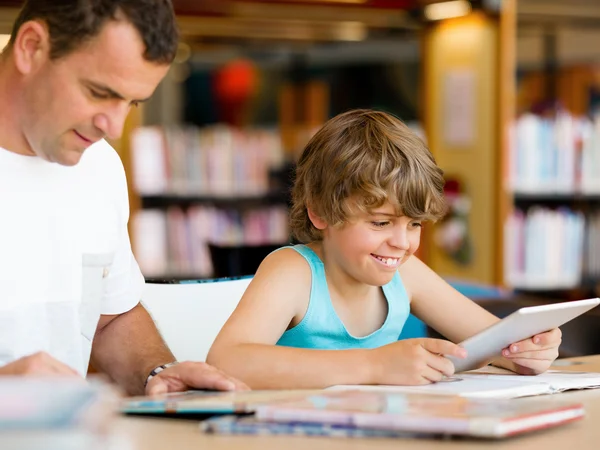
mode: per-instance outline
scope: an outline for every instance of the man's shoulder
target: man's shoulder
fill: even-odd
[[[105,170],[123,172],[124,170],[122,161],[116,150],[105,140],[100,140],[86,149],[79,163],[82,169],[90,169],[96,172]]]
[[[85,192],[92,192],[124,204],[128,203],[126,175],[123,164],[117,152],[108,142],[102,140],[95,143],[86,149],[77,167],[78,174],[77,176],[84,188]]]

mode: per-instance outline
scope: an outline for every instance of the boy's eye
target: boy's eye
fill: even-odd
[[[418,228],[422,227],[422,223],[420,222],[413,222],[412,225],[414,227],[420,227]]]
[[[389,224],[389,221],[375,221],[371,222],[371,224],[376,227],[380,228],[384,227]]]

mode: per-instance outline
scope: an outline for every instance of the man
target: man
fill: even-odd
[[[153,394],[192,388],[245,389],[245,385],[202,362],[177,362],[159,335],[152,319],[139,303],[144,281],[132,253],[127,231],[128,211],[126,180],[122,164],[114,150],[103,139],[120,137],[128,111],[149,98],[168,70],[176,51],[178,40],[171,0],[27,0],[15,24],[8,45],[0,57],[0,306],[0,375],[85,375],[90,358],[94,366],[111,377],[130,394]]]

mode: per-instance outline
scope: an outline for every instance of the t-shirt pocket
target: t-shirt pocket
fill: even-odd
[[[108,253],[104,254],[84,254],[82,265],[82,294],[80,310],[81,333],[84,338],[91,342],[93,339],[101,313],[101,305],[104,294],[106,277],[107,277],[114,258],[114,253]]]

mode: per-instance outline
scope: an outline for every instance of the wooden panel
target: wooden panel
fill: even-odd
[[[0,7],[0,34],[10,34],[12,30],[14,22],[17,16],[19,10],[13,7],[11,8]]]
[[[203,14],[208,11],[213,11],[217,8],[222,11],[226,11],[228,7],[235,3],[242,3],[292,5],[321,6],[358,7],[377,8],[402,10],[413,9],[419,6],[419,0],[331,0],[327,1],[313,0],[220,0],[217,2],[213,0],[173,0],[174,8],[178,14]]]
[[[469,230],[474,252],[472,261],[464,266],[447,257],[436,245],[429,245],[427,259],[432,268],[442,275],[486,283],[494,283],[496,275],[496,218],[498,203],[496,187],[497,173],[497,154],[499,150],[498,103],[498,39],[499,33],[497,19],[478,14],[473,14],[468,17],[450,20],[431,26],[426,32],[424,40],[424,79],[423,88],[427,93],[427,102],[425,106],[425,126],[430,147],[438,163],[448,176],[458,178],[464,185],[472,204],[469,219]],[[456,103],[452,88],[445,89],[456,75],[460,78],[464,73],[473,80],[469,90],[474,100],[472,104],[473,111],[469,121],[458,123],[462,127],[466,127],[474,134],[470,143],[462,145],[448,143],[448,135],[456,130],[446,127],[459,111],[450,111],[448,105]]]
[[[322,5],[333,6],[337,5],[342,6],[350,6],[395,9],[411,9],[417,7],[419,2],[416,0],[364,0],[316,1],[309,1],[261,0],[236,0],[237,2],[250,3],[268,3],[291,4]],[[211,0],[173,0],[174,8],[178,14],[203,14],[207,12],[218,10],[222,10],[227,4],[231,4],[233,0],[221,0],[217,1]],[[0,7],[4,6],[9,7],[18,7],[23,4],[23,0],[0,0]]]
[[[500,17],[498,101],[499,109],[499,148],[496,154],[497,167],[495,181],[496,199],[497,205],[494,223],[495,244],[495,250],[492,256],[494,265],[494,285],[504,285],[504,224],[507,218],[512,211],[512,199],[509,194],[504,188],[504,184],[508,176],[508,156],[510,152],[510,130],[516,114],[516,66],[516,0],[504,0]]]

